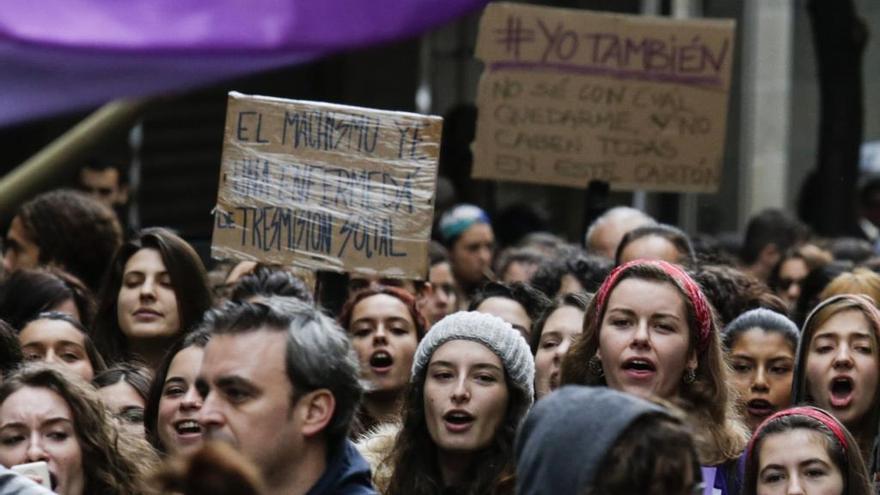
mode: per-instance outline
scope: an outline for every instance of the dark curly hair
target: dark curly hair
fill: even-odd
[[[758,308],[766,308],[788,317],[788,309],[786,303],[780,297],[773,293],[767,285],[753,277],[735,268],[722,265],[703,265],[691,272],[692,277],[696,280],[714,308],[719,318],[720,327],[725,326],[739,316],[747,311]]]
[[[58,265],[77,277],[93,290],[97,289],[107,269],[108,262],[122,241],[122,230],[116,215],[109,207],[82,193],[71,190],[57,190],[42,194],[22,205],[16,213],[24,228],[27,237],[39,247],[39,264],[44,265]]]
[[[588,253],[578,248],[567,248],[559,252],[558,256],[550,259],[541,264],[531,280],[531,285],[538,289],[548,297],[553,298],[557,296],[562,285],[562,280],[565,275],[572,275],[583,288],[585,292],[594,293],[610,272],[613,263],[605,258]]]

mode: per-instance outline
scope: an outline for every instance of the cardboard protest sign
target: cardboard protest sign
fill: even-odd
[[[306,268],[353,272],[403,278],[424,278],[427,272],[427,246],[430,238],[442,121],[440,117],[247,95],[233,92],[229,94],[220,180],[211,253],[216,258],[233,258],[295,265]]]
[[[492,2],[482,16],[476,54],[486,65],[478,90],[478,119],[474,153],[473,177],[585,188],[591,180],[607,181],[616,189],[711,192],[717,190],[723,154],[735,24],[732,20],[673,20],[664,18],[595,13],[586,11]]]

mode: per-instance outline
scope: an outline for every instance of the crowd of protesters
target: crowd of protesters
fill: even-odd
[[[581,242],[568,242],[550,232],[533,232],[499,251],[490,216],[476,205],[454,205],[437,216],[425,280],[310,274],[295,268],[251,262],[218,263],[210,273],[192,245],[167,228],[123,229],[118,219],[120,193],[86,185],[83,192],[61,190],[41,194],[19,207],[5,237],[0,296],[0,494],[124,495],[151,494],[545,494],[869,494],[880,484],[880,258],[866,240],[819,238],[782,211],[766,210],[751,218],[737,246],[690,235],[630,207],[614,207],[592,222]]]

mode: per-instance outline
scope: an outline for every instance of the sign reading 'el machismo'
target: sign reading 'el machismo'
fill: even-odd
[[[486,65],[478,90],[479,115],[474,150],[474,177],[586,188],[591,179],[609,182],[614,189],[631,190],[714,192],[718,187],[723,156],[727,106],[733,57],[735,23],[731,20],[675,20],[655,17],[631,16],[493,2],[486,8],[481,22],[476,54]]]
[[[221,171],[212,247],[213,257],[291,264],[315,270],[334,270],[403,278],[424,278],[427,272],[427,249],[432,221],[442,119],[438,117],[248,95],[229,93]]]

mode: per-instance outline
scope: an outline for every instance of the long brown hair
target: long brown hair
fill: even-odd
[[[815,401],[809,391],[806,372],[810,346],[817,330],[836,314],[847,311],[860,311],[873,331],[875,346],[880,344],[880,311],[868,296],[859,294],[844,294],[828,298],[815,308],[807,318],[802,329],[795,365],[795,371],[792,386],[793,404],[815,405]],[[878,433],[880,420],[880,385],[874,392],[873,406],[866,412],[867,417],[861,419],[860,424],[865,425],[865,431],[856,431],[863,455],[870,460],[871,469],[876,469],[877,459],[871,459],[870,455],[872,446]]]
[[[179,336],[189,332],[201,319],[204,312],[211,307],[212,301],[205,268],[194,249],[184,240],[169,230],[162,228],[148,228],[140,231],[136,237],[122,245],[116,252],[101,289],[99,297],[99,305],[95,321],[95,342],[102,355],[112,364],[127,360],[129,356],[128,342],[119,325],[117,309],[117,303],[126,264],[131,257],[142,249],[154,249],[158,251],[169,276],[176,300],[180,325]]]
[[[695,380],[691,384],[680,383],[677,397],[671,401],[687,413],[696,432],[696,444],[701,464],[706,465],[717,465],[737,458],[744,448],[747,436],[746,429],[735,409],[735,392],[728,378],[730,369],[721,347],[717,320],[713,309],[709,306],[709,329],[704,335],[704,342],[698,346],[700,324],[694,302],[689,295],[684,283],[692,284],[689,290],[700,290],[689,276],[678,268],[674,275],[662,267],[668,263],[656,261],[630,262],[620,267],[616,277],[609,277],[603,285],[609,295],[622,280],[633,278],[671,284],[678,290],[685,304],[689,334],[688,340],[689,354],[703,348],[697,354],[698,365],[695,371]],[[601,325],[609,298],[603,298],[596,296],[589,305],[584,320],[584,330],[582,335],[576,339],[563,361],[561,372],[561,384],[575,384],[599,386],[607,386],[605,378],[590,371],[589,362],[596,354],[599,347]]]
[[[442,494],[444,487],[437,456],[437,448],[427,428],[424,400],[424,385],[427,374],[427,365],[412,381],[406,392],[403,410],[403,422],[393,450],[383,462],[393,470],[386,495],[419,495]],[[510,386],[510,378],[505,376],[510,396],[505,418],[488,447],[476,455],[477,461],[473,463],[465,479],[471,480],[466,487],[458,487],[458,493],[464,495],[513,494],[515,482],[514,442],[518,425],[527,410],[523,405],[531,402],[518,387]]]
[[[27,387],[48,389],[60,396],[71,409],[76,437],[82,451],[82,465],[85,481],[84,493],[102,495],[137,495],[153,493],[147,486],[147,477],[158,462],[156,454],[144,440],[129,435],[116,427],[108,411],[101,402],[95,389],[77,377],[53,366],[40,363],[23,367],[0,385],[0,404],[17,391]]]

